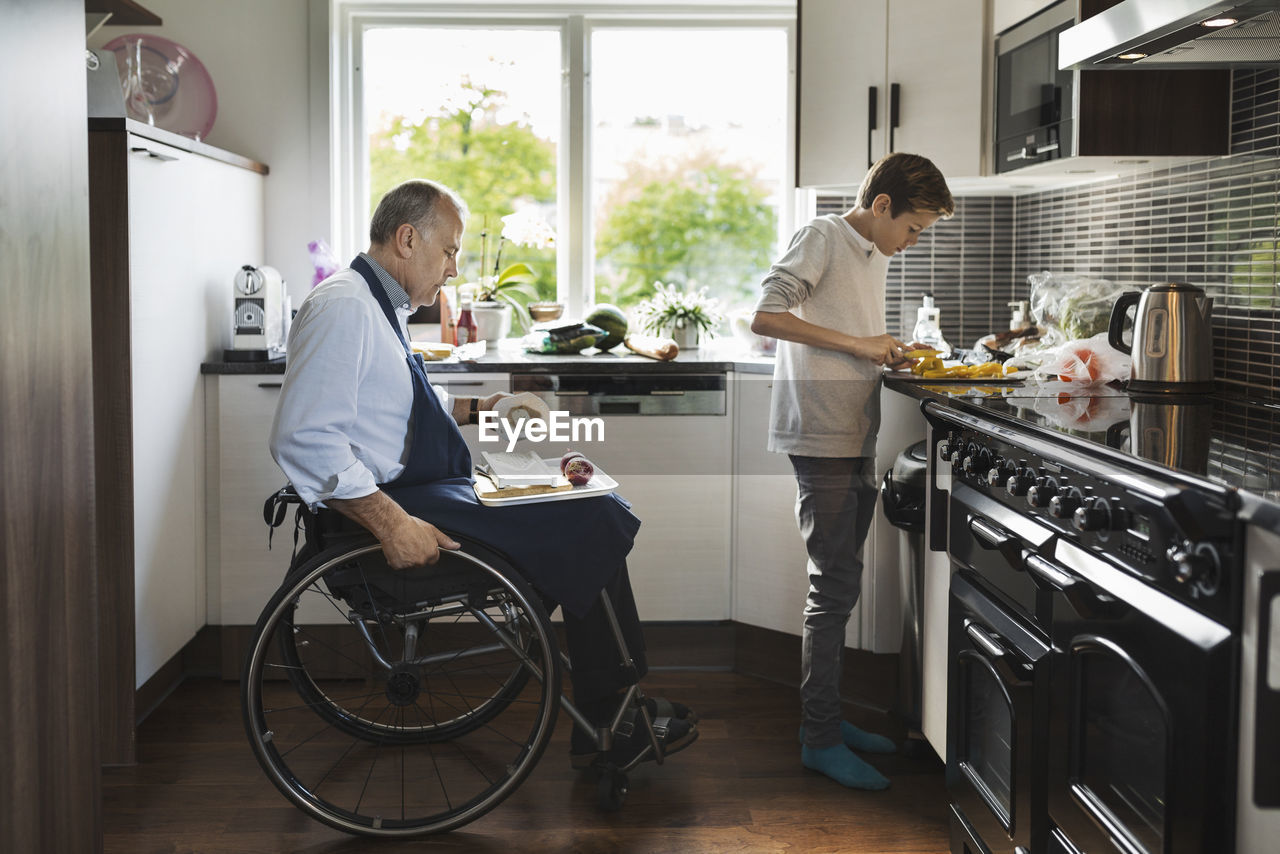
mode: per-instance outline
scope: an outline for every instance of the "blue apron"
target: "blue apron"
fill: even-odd
[[[641,523],[624,500],[617,495],[489,508],[480,503],[473,489],[472,458],[457,424],[430,386],[422,357],[410,350],[389,299],[368,262],[358,256],[351,265],[365,280],[403,346],[413,383],[414,401],[410,424],[409,454],[404,471],[380,488],[412,515],[452,533],[471,537],[511,557],[523,575],[541,592],[559,602],[566,611],[581,617],[595,602],[600,591],[622,567]]]

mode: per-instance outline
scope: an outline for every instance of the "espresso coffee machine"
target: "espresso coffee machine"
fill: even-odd
[[[287,298],[285,282],[277,270],[269,266],[244,265],[235,273],[233,281],[233,295],[234,303],[232,347],[224,351],[225,361],[265,361],[282,357],[284,353],[287,325]]]

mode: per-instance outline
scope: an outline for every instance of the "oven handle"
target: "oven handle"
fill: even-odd
[[[970,515],[968,519],[968,527],[981,547],[988,550],[998,550],[1013,568],[1020,570],[1023,568],[1022,548],[1019,538],[1009,533],[999,526],[980,516]]]
[[[965,630],[971,640],[991,659],[1001,659],[1005,654],[1004,648],[984,629],[975,623],[966,621]]]
[[[1131,608],[1125,603],[1110,596],[1096,592],[1091,585],[1067,568],[1035,554],[1028,554],[1025,559],[1025,568],[1038,586],[1045,587],[1063,593],[1068,602],[1081,618],[1095,620],[1116,620],[1126,615]]]
[[[1040,587],[1065,592],[1076,584],[1076,579],[1069,570],[1054,563],[1034,553],[1029,553],[1025,559],[1025,567],[1031,577]]]
[[[1131,842],[1128,830],[1111,815],[1108,810],[1100,807],[1095,796],[1078,783],[1071,783],[1070,791],[1078,803],[1082,804],[1087,815],[1099,825],[1107,836],[1109,841],[1115,849],[1123,854],[1143,854],[1148,849],[1139,847]]]

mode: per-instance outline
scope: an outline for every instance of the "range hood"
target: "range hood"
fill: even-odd
[[[1205,68],[1255,67],[1261,65],[1280,65],[1280,0],[1228,0],[1222,3],[1205,0],[1124,0],[1064,31],[1059,37],[1059,64],[1061,69],[1096,70],[1100,69]]]

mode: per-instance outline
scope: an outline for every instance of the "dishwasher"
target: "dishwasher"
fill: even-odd
[[[628,563],[642,620],[721,620],[730,618],[730,577],[732,428],[726,372],[612,372],[512,373],[511,391],[537,394],[553,412],[567,412],[570,419],[597,419],[598,430],[581,431],[590,440],[555,444],[522,440],[517,447],[554,459],[571,449],[582,453],[619,483],[618,494],[630,502],[642,525]]]

